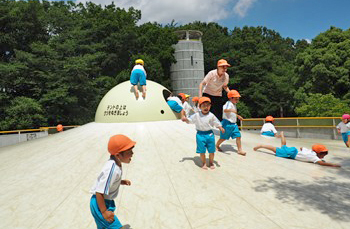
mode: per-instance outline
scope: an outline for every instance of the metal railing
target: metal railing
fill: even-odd
[[[28,134],[30,133],[33,134],[39,132],[43,132],[43,131],[47,132],[47,136],[49,134],[53,134],[58,132],[56,128],[57,127],[41,127],[37,129],[28,129],[14,130],[4,131],[0,131],[0,137],[3,136],[7,136],[9,135],[16,134],[18,135],[17,142],[13,143],[8,143],[0,144],[0,146],[3,145],[8,145],[15,144],[21,142],[21,134],[26,133],[28,133],[27,136],[27,140],[29,139],[30,140],[34,138],[28,138]],[[80,125],[72,125],[68,126],[63,126],[64,129],[68,129],[77,127]],[[4,141],[4,139],[1,140]],[[30,136],[32,137],[34,136]],[[12,137],[11,139],[13,139]]]
[[[274,124],[276,128],[295,128],[297,132],[297,137],[300,137],[300,130],[304,128],[322,128],[329,129],[333,128],[333,139],[337,139],[336,125],[341,121],[341,117],[289,117],[285,118],[274,118]],[[253,118],[249,119],[245,119],[241,121],[240,129],[257,129],[262,127],[265,122],[265,118]]]

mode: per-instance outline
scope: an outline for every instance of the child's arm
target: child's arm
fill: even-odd
[[[121,180],[121,185],[126,185],[130,186],[131,185],[131,181],[127,180]]]
[[[340,132],[340,128],[337,127],[336,129],[337,129],[338,134],[342,133]]]
[[[102,213],[102,215],[106,220],[106,221],[110,222],[110,223],[114,221],[114,212],[110,211],[107,211],[107,210],[104,199],[104,195],[100,193],[96,192],[96,198],[100,212]]]
[[[225,133],[225,129],[221,126],[219,126],[218,129],[223,133]]]
[[[224,113],[232,113],[230,112],[237,114],[237,113],[236,109],[224,109]]]
[[[238,119],[242,121],[244,118],[241,116],[237,114],[237,113],[236,111],[237,117]]]
[[[341,167],[341,165],[330,163],[325,162],[321,160],[322,161],[317,161],[316,163],[323,166],[337,167]]]

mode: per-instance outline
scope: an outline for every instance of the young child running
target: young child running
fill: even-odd
[[[192,115],[184,121],[187,123],[194,123],[196,127],[197,132],[196,137],[196,141],[197,145],[196,152],[200,154],[203,169],[207,170],[208,168],[206,164],[206,158],[205,154],[207,148],[209,155],[209,165],[210,169],[215,169],[214,163],[215,143],[215,137],[212,128],[213,126],[217,128],[222,132],[225,132],[216,116],[210,112],[211,100],[207,97],[201,97],[199,100],[199,106],[201,111]]]
[[[194,113],[198,113],[199,111],[198,105],[199,97],[196,97],[196,96],[192,98],[192,101],[194,105],[193,108]]]
[[[92,195],[90,202],[90,209],[98,228],[121,228],[122,226],[118,218],[114,215],[115,207],[114,199],[117,197],[120,185],[131,185],[130,180],[122,180],[122,163],[130,163],[133,152],[132,150],[136,143],[124,135],[115,135],[110,138],[108,145],[108,150],[111,155],[109,160],[105,164],[95,184],[90,191]]]
[[[134,88],[136,99],[140,98],[139,97],[138,86],[138,82],[142,88],[142,97],[145,98],[146,96],[146,80],[147,74],[144,68],[144,62],[142,59],[138,59],[135,61],[135,65],[133,68],[131,72],[130,81]]]
[[[179,113],[180,113],[182,121],[185,118],[186,114],[183,108],[183,102],[182,104],[183,97],[184,96],[180,95],[181,93],[177,96],[173,96],[172,93],[167,99],[167,103],[174,112]]]
[[[296,160],[307,162],[311,162],[317,164],[325,166],[337,167],[341,167],[340,165],[326,162],[322,159],[328,154],[328,150],[324,145],[318,144],[316,144],[312,146],[312,150],[310,150],[304,147],[301,147],[299,153],[296,147],[287,147],[286,144],[286,140],[282,131],[280,135],[281,137],[281,147],[275,147],[271,145],[264,145],[260,144],[253,148],[255,152],[256,151],[261,148],[265,149],[270,150],[275,153],[275,156],[279,157],[295,159]]]
[[[272,137],[279,137],[279,135],[277,133],[277,129],[276,131],[274,124],[273,126],[274,118],[272,116],[268,116],[265,118],[265,122],[261,129],[261,135]]]
[[[238,150],[238,154],[245,156],[246,154],[247,153],[242,150],[241,138],[241,134],[238,127],[236,123],[237,122],[237,118],[240,120],[244,119],[239,115],[237,114],[237,110],[236,105],[239,101],[240,95],[238,91],[234,90],[230,90],[227,94],[229,100],[227,101],[223,107],[223,116],[222,125],[225,130],[225,133],[220,133],[220,138],[216,144],[216,147],[218,151],[222,152],[222,150],[220,146],[225,140],[229,140],[230,138],[235,139],[236,137],[236,142]]]
[[[184,94],[184,96],[183,107],[187,117],[189,117],[192,110],[193,113],[193,110],[190,104],[188,103],[190,95],[186,94]]]
[[[341,134],[344,142],[347,147],[350,147],[350,136],[349,138],[350,132],[350,125],[349,127],[350,115],[348,114],[344,114],[342,117],[342,121],[336,126],[338,133]]]

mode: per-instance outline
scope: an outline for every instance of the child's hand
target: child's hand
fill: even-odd
[[[243,119],[243,117],[239,115],[237,115],[237,118],[242,121]]]
[[[223,133],[225,133],[225,129],[223,127],[219,127],[220,131]]]
[[[180,119],[184,122],[189,123],[189,120],[184,116]]]
[[[106,210],[106,211],[102,213],[103,216],[105,220],[109,222],[110,223],[114,222],[114,212]]]
[[[126,185],[130,186],[131,185],[131,181],[127,180],[121,180],[121,185]]]

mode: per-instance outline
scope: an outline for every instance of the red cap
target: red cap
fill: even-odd
[[[193,97],[192,100],[194,102],[198,102],[199,101],[199,97]]]
[[[237,97],[241,97],[241,96],[237,90],[231,90],[227,93],[227,97],[230,98]]]
[[[273,116],[267,116],[265,120],[266,121],[274,121],[274,120]]]
[[[108,146],[108,150],[111,155],[115,155],[119,153],[127,150],[133,147],[136,143],[126,136],[121,134],[117,135],[115,135],[110,138],[109,141]]]
[[[178,95],[180,95],[184,101],[186,98],[186,97],[185,93],[179,93]]]
[[[211,102],[210,98],[206,97],[203,97],[199,98],[199,105],[203,104],[201,103],[207,102],[211,103]]]
[[[326,152],[329,150],[323,145],[319,144],[316,144],[312,146],[312,150],[317,153]]]
[[[220,59],[217,63],[217,67],[223,66],[227,66],[229,67],[232,65],[228,64],[228,62],[224,59]]]
[[[64,131],[63,130],[63,126],[60,124],[58,124],[56,128],[58,132]]]

